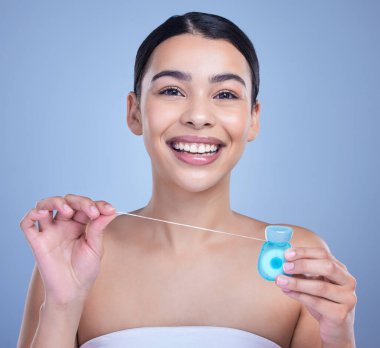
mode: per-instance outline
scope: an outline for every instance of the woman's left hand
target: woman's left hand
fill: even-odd
[[[285,254],[285,257],[287,261],[284,265],[284,271],[295,276],[291,277],[283,276],[278,276],[275,283],[281,288],[286,295],[304,304],[313,317],[319,322],[321,339],[324,347],[341,347],[350,346],[355,347],[354,330],[353,326],[354,322],[354,316],[357,299],[355,294],[356,282],[355,278],[349,273],[345,265],[340,262],[325,248],[304,248],[299,247],[288,249]]]

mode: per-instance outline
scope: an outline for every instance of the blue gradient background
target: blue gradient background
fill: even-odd
[[[231,197],[233,208],[245,214],[273,223],[290,223],[310,228],[326,240],[335,256],[346,264],[358,281],[357,295],[356,330],[358,347],[376,347],[378,338],[379,286],[379,158],[379,117],[380,7],[377,1],[206,1],[179,2],[167,1],[96,1],[0,1],[0,80],[1,226],[0,347],[12,347],[16,344],[28,284],[34,261],[32,253],[18,225],[22,217],[39,199],[54,195],[74,193],[111,201],[119,210],[131,210],[144,205],[150,197],[151,184],[150,163],[141,138],[133,136],[127,128],[125,120],[125,97],[133,85],[133,64],[137,48],[146,35],[169,16],[193,10],[215,13],[229,18],[241,27],[253,41],[259,57],[262,81],[259,97],[262,103],[261,132],[257,140],[249,145],[233,174]]]

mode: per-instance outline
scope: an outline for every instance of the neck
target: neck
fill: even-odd
[[[147,206],[138,213],[142,215],[161,219],[180,223],[213,229],[223,229],[233,217],[233,213],[230,207],[229,187],[230,177],[228,175],[216,185],[206,190],[199,192],[189,192],[177,186],[173,188],[173,183],[166,183],[153,175],[153,191],[152,196]],[[197,230],[186,227],[176,226],[158,222],[149,222],[154,234],[154,238],[165,244],[176,252],[181,252],[193,248],[198,248],[221,237],[210,232]]]

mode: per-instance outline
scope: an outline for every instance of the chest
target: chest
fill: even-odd
[[[132,250],[128,253],[109,253],[103,261],[101,274],[100,274],[84,310],[79,330],[84,340],[106,333],[128,328],[148,326],[190,326],[205,325],[231,327],[255,333],[278,342],[293,332],[296,322],[299,308],[290,302],[273,283],[269,283],[258,276],[256,268],[258,250],[241,248],[216,249],[194,255],[173,256],[159,250]],[[283,347],[287,342],[281,342]]]

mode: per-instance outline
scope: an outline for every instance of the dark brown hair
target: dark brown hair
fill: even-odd
[[[251,98],[253,107],[256,103],[257,96],[259,91],[259,66],[257,56],[253,44],[244,32],[240,28],[230,21],[223,17],[216,15],[198,12],[189,12],[183,15],[176,15],[172,16],[150,33],[142,43],[137,52],[134,71],[134,91],[138,97],[141,95],[141,85],[148,61],[154,50],[158,45],[167,39],[174,36],[188,33],[193,34],[199,34],[206,38],[217,39],[223,39],[231,43],[241,52],[248,62],[251,71],[252,89],[252,93]]]

